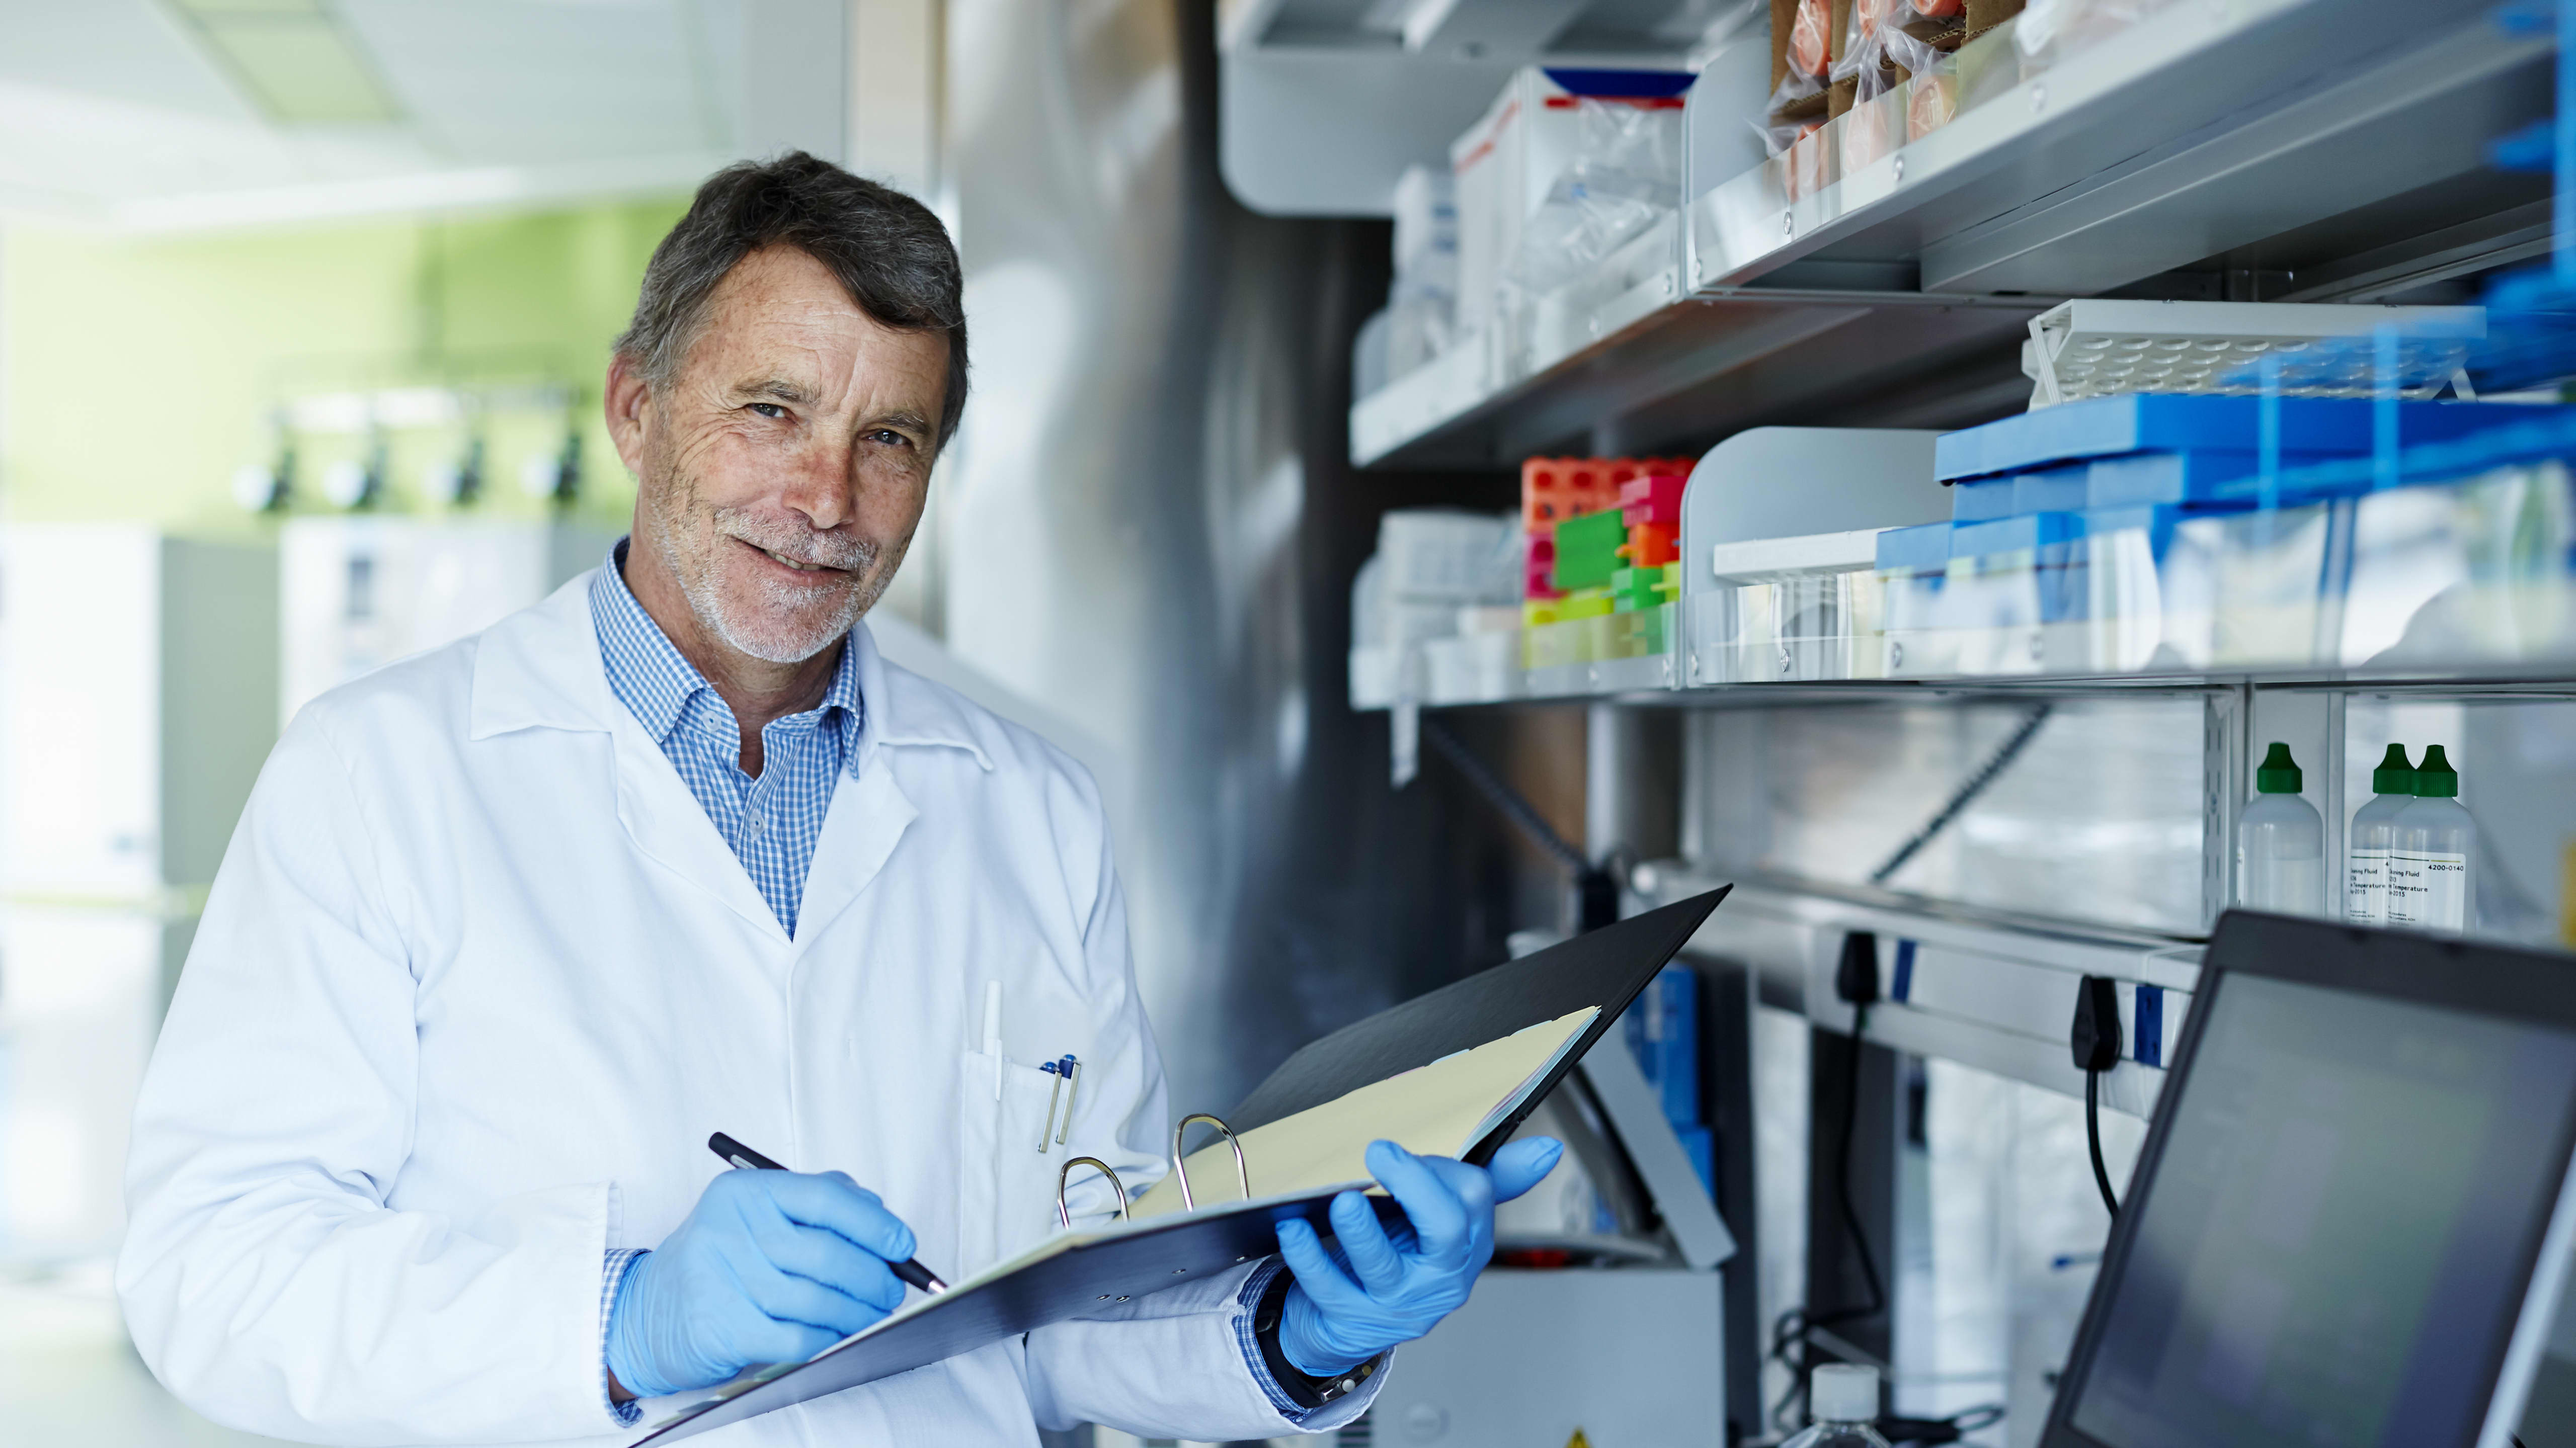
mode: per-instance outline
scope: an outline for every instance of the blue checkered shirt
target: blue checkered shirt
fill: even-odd
[[[591,606],[609,687],[657,743],[724,838],[788,935],[794,936],[801,896],[837,779],[855,751],[865,717],[853,649],[845,646],[824,700],[816,708],[776,719],[762,730],[763,772],[756,778],[741,771],[739,722],[712,684],[676,649],[621,578],[627,544],[621,540],[592,581]]]

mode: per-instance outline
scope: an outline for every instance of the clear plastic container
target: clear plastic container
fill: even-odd
[[[1888,1440],[1873,1427],[1878,1417],[1879,1375],[1876,1368],[1836,1364],[1817,1367],[1810,1378],[1810,1426],[1784,1443],[1783,1448],[1889,1448]]]
[[[2245,811],[2239,823],[2239,902],[2247,908],[2285,914],[2323,916],[2325,867],[2322,816],[2300,796],[2304,776],[2284,743],[2275,741],[2257,771],[2257,798]]]
[[[1941,676],[1959,672],[1965,601],[1974,593],[1972,560],[1957,560],[1955,568],[1951,562],[1903,566],[1879,570],[1885,622],[1883,676],[1895,678]]]
[[[2347,848],[2346,917],[2350,923],[2376,926],[2387,922],[2387,868],[2396,817],[2413,803],[2414,771],[2401,744],[2391,743],[2371,778],[2375,797],[2355,813],[2348,828]]]
[[[2474,863],[2477,847],[2477,825],[2467,810],[2458,803],[2459,778],[2440,745],[2431,745],[2415,774],[2415,798],[2395,819],[2389,860],[2386,923],[2392,926],[2463,933],[2474,926]]]
[[[2305,665],[2329,657],[2340,594],[2329,594],[2329,545],[2353,507],[2348,499],[2306,506],[2192,518],[2178,526],[2161,572],[2164,643],[2173,650],[2173,662],[2188,667],[2240,665]]]
[[[2571,588],[2571,548],[2576,548],[2576,502],[2564,464],[2554,463],[2498,469],[2462,482],[2389,489],[2362,499],[2357,508],[2340,652],[2345,665],[2453,663],[2463,659],[2515,660],[2560,657],[2576,644],[2576,588]]]
[[[1881,623],[1883,588],[1877,571],[1864,569],[1796,574],[1727,589],[1721,602],[1714,593],[1701,595],[1695,624],[1701,670],[1697,682],[1759,683],[1877,676],[1882,667]]]

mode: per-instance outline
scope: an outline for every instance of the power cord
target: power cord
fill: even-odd
[[[1860,931],[1847,934],[1836,972],[1836,996],[1855,1007],[1838,1158],[1837,1201],[1845,1228],[1853,1246],[1868,1295],[1867,1303],[1812,1316],[1802,1307],[1788,1309],[1775,1321],[1769,1356],[1790,1371],[1791,1387],[1773,1410],[1774,1426],[1793,1430],[1802,1414],[1813,1358],[1812,1335],[1823,1329],[1879,1317],[1887,1308],[1884,1285],[1851,1189],[1863,1051],[1869,1008],[1878,1001],[1877,948],[1874,933]]]
[[[2108,1173],[2101,1142],[2099,1115],[2099,1084],[2102,1073],[2116,1067],[2121,1057],[2122,1030],[2115,982],[2108,977],[2086,976],[2081,979],[2070,1039],[2074,1065],[2085,1074],[2085,1107],[2087,1136],[2092,1170],[2105,1208],[2116,1221],[2120,1207]]]
[[[1919,1448],[1936,1448],[1959,1441],[1966,1435],[1999,1422],[2005,1415],[2005,1405],[1991,1403],[1967,1409],[1947,1417],[1934,1419],[1884,1416],[1875,1425],[1881,1435],[1892,1445],[1915,1445]]]

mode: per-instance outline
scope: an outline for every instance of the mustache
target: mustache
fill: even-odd
[[[878,550],[872,541],[813,530],[786,520],[735,509],[718,509],[712,518],[718,530],[739,540],[802,563],[853,572],[863,571],[875,560]]]

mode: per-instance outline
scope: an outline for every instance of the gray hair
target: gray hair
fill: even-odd
[[[633,318],[614,349],[655,387],[669,383],[704,327],[708,302],[718,285],[744,257],[774,244],[796,247],[831,269],[854,303],[879,323],[901,330],[940,333],[948,342],[947,378],[937,440],[943,447],[956,429],[967,394],[967,344],[960,266],[954,246],[938,218],[917,200],[798,150],[767,161],[736,163],[704,182],[686,214],[656,248],[646,269]]]

